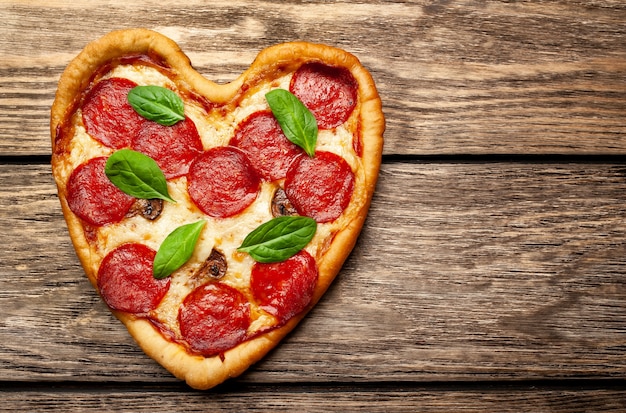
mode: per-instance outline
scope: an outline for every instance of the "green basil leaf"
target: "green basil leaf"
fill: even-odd
[[[128,149],[122,149],[113,153],[107,160],[105,167],[105,173],[111,182],[122,191],[137,198],[146,199],[151,199],[158,198],[172,202],[176,202],[170,196],[168,192],[166,179],[162,171],[154,160],[148,156],[142,153]]]
[[[151,86],[137,86],[130,90],[127,97],[128,101],[135,111],[143,117],[156,122],[162,125],[171,126],[184,119],[184,105],[182,100],[176,93],[169,89],[163,87],[150,85]]]
[[[267,93],[265,96],[272,112],[282,129],[288,139],[295,144],[303,148],[310,157],[314,157],[318,134],[318,127],[317,122],[314,116],[310,111],[295,95],[284,89],[276,89]]]
[[[257,261],[263,263],[267,263],[284,261],[297,253],[305,247],[311,240],[315,234],[317,227],[317,222],[312,218],[300,216],[281,216],[264,223],[247,235],[238,251],[247,252]]]
[[[166,278],[188,261],[192,255],[202,230],[206,222],[203,219],[194,223],[183,225],[172,231],[164,240],[156,254],[153,265],[153,277],[159,279]]]

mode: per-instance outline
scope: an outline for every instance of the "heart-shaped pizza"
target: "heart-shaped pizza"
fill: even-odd
[[[148,29],[115,31],[87,45],[62,74],[51,112],[52,167],[63,211],[76,252],[89,279],[109,308],[147,354],[194,388],[207,389],[241,373],[271,350],[321,298],[352,249],[365,220],[378,175],[383,143],[384,120],[380,100],[371,76],[353,55],[333,47],[302,42],[280,44],[261,51],[248,70],[231,83],[220,85],[208,80],[193,69],[187,57],[172,40]]]

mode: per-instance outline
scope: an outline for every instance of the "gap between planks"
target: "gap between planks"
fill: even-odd
[[[417,392],[421,391],[438,392],[475,392],[480,391],[489,392],[512,391],[546,391],[573,390],[582,391],[605,390],[623,390],[626,398],[626,378],[587,378],[583,379],[569,378],[565,379],[516,380],[436,381],[390,381],[368,382],[322,382],[246,383],[233,379],[205,392],[223,393],[242,392],[270,392],[279,391],[283,393],[318,392],[328,391],[341,392]],[[63,392],[92,393],[117,391],[136,392],[170,392],[195,391],[181,381],[161,382],[130,381],[126,382],[41,381],[33,382],[20,381],[16,382],[0,381],[0,394],[10,392]]]
[[[598,154],[585,154],[581,155],[567,154],[460,154],[442,155],[438,154],[432,155],[420,155],[391,154],[382,156],[382,164],[405,163],[465,163],[469,164],[492,163],[540,164],[538,163],[553,164],[578,163],[581,164],[626,164],[626,156],[622,155]],[[18,165],[22,164],[27,165],[50,165],[51,161],[51,155],[0,155],[0,165]]]

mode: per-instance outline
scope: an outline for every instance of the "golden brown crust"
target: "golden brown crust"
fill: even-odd
[[[371,76],[353,55],[341,50],[323,45],[300,42],[281,44],[263,50],[248,69],[228,85],[219,85],[204,78],[191,67],[189,60],[172,40],[150,30],[136,29],[113,32],[89,44],[69,65],[60,79],[55,100],[51,110],[51,133],[53,150],[52,165],[64,216],[78,256],[91,283],[96,287],[97,262],[90,258],[90,245],[81,221],[69,209],[66,198],[66,183],[63,178],[68,176],[68,155],[58,134],[82,94],[89,86],[94,74],[113,59],[128,55],[139,54],[155,55],[164,60],[179,78],[200,94],[215,102],[226,102],[234,98],[244,82],[252,83],[270,71],[288,71],[307,61],[319,61],[347,68],[357,80],[360,105],[359,119],[362,136],[363,181],[359,192],[358,209],[352,209],[350,222],[336,234],[328,251],[318,260],[319,279],[310,308],[319,300],[339,271],[354,245],[365,219],[376,183],[381,159],[385,124],[380,100]],[[150,322],[125,313],[115,313],[144,351],[177,377],[186,381],[192,388],[207,389],[241,373],[261,358],[295,327],[305,314],[299,314],[282,327],[248,341],[226,352],[223,356],[206,358],[190,354],[181,346],[166,339]]]

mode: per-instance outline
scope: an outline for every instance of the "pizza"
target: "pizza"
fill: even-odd
[[[171,39],[148,29],[114,31],[87,45],[62,73],[51,112],[52,170],[70,237],[87,277],[113,314],[121,321],[144,352],[193,388],[208,389],[242,373],[279,343],[322,297],[352,250],[366,218],[378,176],[383,142],[384,120],[380,99],[370,74],[352,54],[330,46],[300,42],[283,43],[261,51],[248,69],[230,83],[220,85],[204,78],[191,65],[189,59]]]

